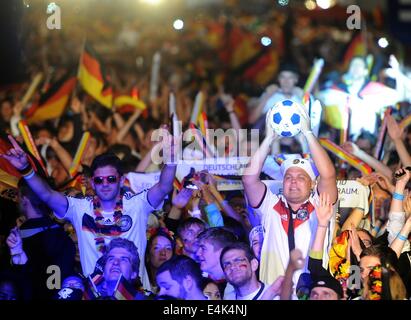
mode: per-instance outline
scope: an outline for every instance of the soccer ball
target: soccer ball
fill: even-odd
[[[277,103],[271,108],[267,114],[267,123],[271,125],[274,131],[279,135],[283,137],[292,137],[298,134],[301,130],[301,116],[298,109],[298,104],[290,100],[284,100]]]

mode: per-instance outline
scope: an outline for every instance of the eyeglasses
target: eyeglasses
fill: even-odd
[[[242,264],[247,261],[247,258],[237,258],[231,261],[227,261],[222,263],[223,270],[226,270],[234,266],[238,266]]]
[[[104,183],[104,181],[107,181],[107,183],[112,184],[114,184],[118,182],[118,177],[113,175],[109,176],[102,176],[94,177],[93,180],[96,185],[100,185]]]

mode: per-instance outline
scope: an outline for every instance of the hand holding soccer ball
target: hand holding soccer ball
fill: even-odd
[[[297,103],[290,100],[285,100],[277,103],[273,107],[267,114],[266,123],[270,127],[281,137],[292,137],[296,135],[301,132],[305,132],[310,131],[310,119],[304,107]]]

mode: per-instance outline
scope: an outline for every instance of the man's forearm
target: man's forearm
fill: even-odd
[[[244,171],[244,178],[246,177],[253,176],[258,178],[260,174],[263,167],[265,161],[270,151],[271,144],[274,140],[270,137],[266,137],[258,149],[256,153],[252,156],[248,166],[247,167]]]
[[[397,152],[404,167],[407,166],[411,166],[411,157],[404,143],[401,139],[398,139],[394,141],[394,144]]]
[[[311,155],[321,177],[324,178],[335,178],[336,176],[335,168],[333,164],[328,155],[324,149],[320,144],[312,132],[308,132],[304,134],[310,150]]]
[[[360,150],[354,154],[361,160],[368,164],[375,170],[379,172],[388,177],[392,177],[392,173],[391,169],[387,166],[362,150]]]

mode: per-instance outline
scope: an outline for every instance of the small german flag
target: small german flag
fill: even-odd
[[[109,85],[108,78],[105,73],[103,65],[101,61],[96,53],[91,46],[86,43],[80,59],[78,78],[84,90],[101,104],[107,108],[111,108],[113,103],[113,98],[112,87]]]
[[[137,291],[129,281],[127,281],[123,275],[121,275],[118,281],[115,292],[114,291],[114,296],[116,300],[134,300],[137,293]]]
[[[69,73],[64,76],[53,85],[41,96],[38,104],[30,108],[25,114],[28,123],[43,121],[60,117],[64,111],[65,108],[72,92],[75,87],[77,80],[74,73]]]

